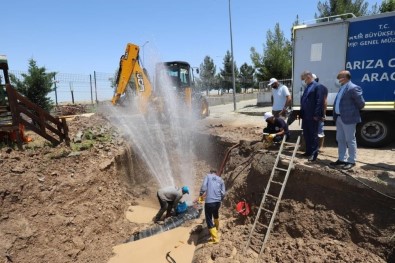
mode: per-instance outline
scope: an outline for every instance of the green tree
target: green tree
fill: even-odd
[[[284,34],[280,28],[279,23],[276,23],[275,27],[273,32],[269,29],[266,35],[266,45],[264,45],[264,50],[262,55],[257,52],[253,46],[251,49],[251,53],[250,57],[257,72],[256,75],[258,81],[262,81],[267,80],[272,77],[275,77],[279,79],[291,78],[292,73],[292,49],[291,42],[285,38]]]
[[[215,81],[216,67],[214,63],[212,58],[210,56],[206,56],[202,64],[200,64],[200,80],[201,88],[206,90],[206,92],[207,96],[210,89],[210,88],[214,88],[215,84]]]
[[[47,73],[45,67],[38,67],[36,63],[33,59],[29,59],[29,65],[28,74],[21,73],[23,80],[18,79],[14,74],[10,74],[10,79],[12,84],[16,89],[19,92],[25,96],[31,101],[39,106],[45,110],[49,112],[53,106],[53,101],[46,96],[55,89],[52,88],[53,83],[53,79],[57,73],[53,72]]]
[[[230,51],[228,50],[223,60],[223,66],[224,68],[220,70],[220,74],[222,79],[222,87],[226,89],[229,92],[233,88],[233,84],[232,65],[232,57]],[[238,77],[238,71],[235,60],[234,62],[233,60],[234,67],[234,71],[235,79],[239,78]],[[237,93],[237,89],[236,87],[236,91]]]
[[[317,18],[321,18],[348,13],[352,13],[356,16],[363,16],[368,15],[373,13],[377,13],[377,5],[373,5],[373,6],[370,12],[368,9],[369,4],[363,0],[328,0],[323,1],[318,1],[317,7],[319,14],[314,15]]]
[[[239,80],[241,87],[243,87],[245,89],[245,93],[247,92],[247,88],[252,87],[253,87],[254,72],[254,68],[246,63],[244,63],[240,68]]]
[[[383,0],[383,1],[380,6],[379,9],[380,13],[395,11],[395,0]]]

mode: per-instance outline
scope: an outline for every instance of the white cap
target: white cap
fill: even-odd
[[[315,74],[312,74],[312,76],[314,80],[318,78],[317,77]]]
[[[272,78],[269,80],[269,84],[268,85],[270,86],[274,83],[278,82],[276,78]]]
[[[274,117],[272,116],[274,115],[270,112],[265,112],[264,117],[265,122],[268,118]]]

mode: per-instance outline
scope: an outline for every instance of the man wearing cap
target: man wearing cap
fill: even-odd
[[[273,115],[277,118],[281,116],[285,118],[286,116],[287,111],[287,107],[291,104],[291,96],[288,87],[278,82],[279,81],[275,78],[271,78],[268,85],[271,86],[272,90],[272,111]]]
[[[157,191],[157,195],[160,205],[160,209],[154,218],[153,222],[157,222],[160,221],[164,212],[167,211],[166,216],[166,218],[170,216],[171,215],[171,211],[174,210],[175,211],[178,204],[184,194],[189,194],[189,190],[188,186],[183,186],[182,188],[178,188],[173,186],[169,186],[160,189]]]
[[[264,115],[264,119],[267,123],[267,127],[263,129],[264,135],[263,139],[266,139],[267,141],[274,142],[280,142],[282,141],[284,136],[290,137],[289,136],[289,131],[288,126],[285,121],[281,118],[278,118],[274,117],[272,113],[268,112],[267,111]]]
[[[219,210],[221,203],[224,198],[225,194],[225,187],[223,179],[217,175],[215,170],[210,170],[210,173],[206,175],[203,182],[201,186],[199,200],[202,200],[205,195],[205,203],[204,208],[206,221],[209,232],[211,237],[209,242],[214,244],[219,242],[218,230],[219,228]]]

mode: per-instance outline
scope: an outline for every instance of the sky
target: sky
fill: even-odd
[[[44,67],[49,71],[66,73],[89,74],[96,72],[112,73],[117,70],[120,57],[124,52],[127,42],[141,46],[141,55],[144,65],[149,68],[157,61],[183,60],[198,68],[206,56],[211,56],[219,72],[226,52],[231,50],[229,14],[229,0],[200,0],[196,1],[180,0],[165,1],[159,0],[145,0],[141,1],[127,0],[68,0],[48,1],[14,0],[1,3],[2,30],[0,37],[0,54],[7,56],[10,70],[27,71],[29,59],[34,59],[39,67]],[[266,41],[267,30],[273,31],[278,22],[287,39],[290,39],[291,26],[298,14],[300,21],[312,20],[317,12],[317,0],[278,0],[274,1],[260,0],[230,0],[234,60],[238,68],[244,63],[251,65],[250,48],[254,46],[259,53],[263,53],[263,45]],[[381,1],[367,1],[370,7],[375,3],[381,4]]]

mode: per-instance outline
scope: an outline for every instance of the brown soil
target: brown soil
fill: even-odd
[[[127,148],[127,142],[100,116],[96,114],[89,117],[79,116],[68,120],[71,138],[76,139],[71,149],[62,144],[53,148],[32,133],[34,141],[26,146],[25,152],[6,147],[0,148],[0,258],[5,262],[107,262],[111,256],[113,246],[122,243],[142,226],[126,221],[125,212],[129,205],[155,200],[156,182],[148,176],[145,167],[133,153],[133,146]],[[357,184],[347,184],[336,178],[346,176],[318,165],[312,168],[298,162],[290,178],[265,252],[261,260],[267,262],[395,262],[395,218],[394,201]],[[219,167],[226,149],[240,140],[244,140],[240,146],[232,150],[223,174],[228,192],[220,211],[221,227],[221,245],[209,245],[204,242],[208,232],[202,223],[201,243],[195,252],[194,262],[254,262],[256,252],[244,249],[251,225],[276,157],[275,149],[265,152],[261,143],[253,142],[259,139],[260,127],[254,125],[235,129],[236,124],[225,125],[218,120],[204,126],[204,133],[197,134],[196,171],[203,176],[209,167]],[[253,207],[252,212],[248,217],[238,215],[234,209],[236,202],[246,199]],[[366,169],[363,173],[367,176],[376,176],[376,171]],[[199,187],[202,178],[198,178],[195,188]]]
[[[100,117],[95,115],[91,117],[76,117],[68,122],[72,139],[80,132],[84,133],[82,142],[74,144],[75,150],[63,145],[53,148],[40,138],[32,134],[28,133],[34,140],[26,146],[26,151],[18,151],[8,147],[2,147],[0,151],[1,174],[0,181],[0,255],[2,262],[104,262],[110,257],[112,246],[125,240],[128,234],[134,231],[135,226],[126,220],[124,212],[129,205],[134,202],[139,195],[148,194],[143,186],[132,188],[127,187],[126,182],[132,183],[135,179],[129,180],[119,167],[121,162],[125,160],[125,147],[119,147],[123,142],[112,128]]]
[[[313,172],[297,165],[290,177],[268,242],[259,262],[395,262],[395,248],[395,215],[394,202],[378,194],[347,184],[325,175],[330,171],[318,170]],[[252,144],[245,141],[240,147],[232,150],[229,163],[223,176],[227,184],[228,192],[221,209],[221,243],[217,245],[209,245],[204,242],[196,251],[194,262],[252,262],[256,262],[257,251],[261,248],[261,243],[252,242],[251,248],[245,249],[248,237],[276,157],[275,153],[270,151],[266,153],[258,152],[262,147],[261,143]],[[252,213],[246,217],[238,214],[235,209],[236,203],[245,199],[252,207]]]

